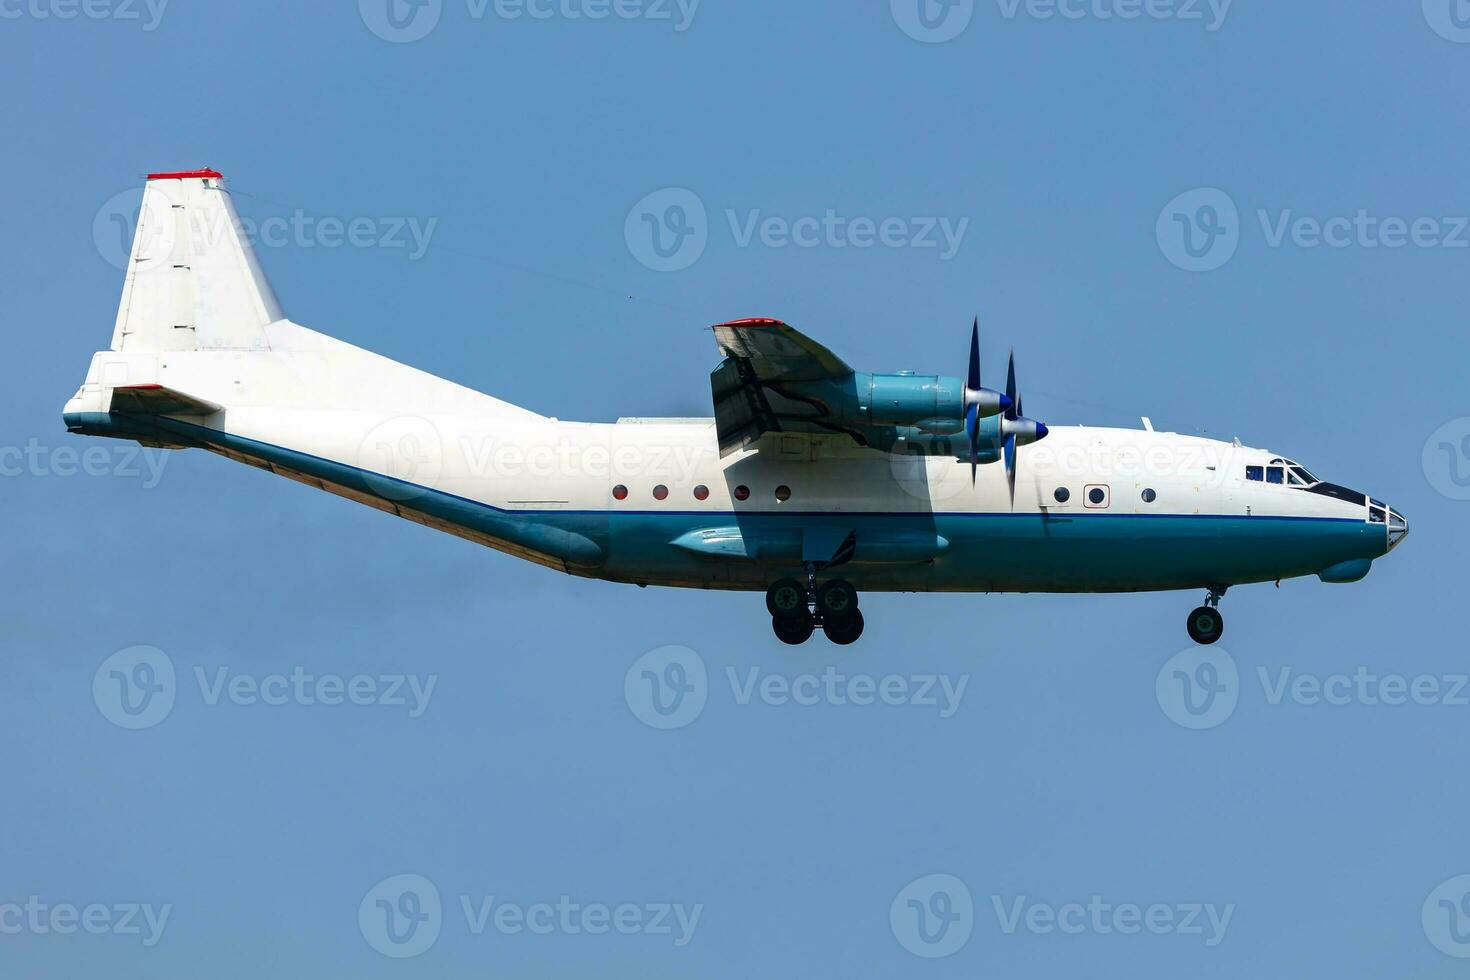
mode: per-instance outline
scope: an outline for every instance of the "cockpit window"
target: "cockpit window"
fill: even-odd
[[[1307,482],[1298,475],[1298,468],[1292,466],[1287,473],[1287,481],[1289,485],[1296,486],[1305,486]]]
[[[1292,472],[1308,485],[1320,482],[1312,473],[1301,466],[1297,464],[1292,464]]]
[[[1284,481],[1284,469],[1280,466],[1269,466],[1266,474],[1267,478],[1266,482],[1274,484],[1282,484]]]
[[[1261,466],[1246,466],[1246,477],[1248,481],[1261,482],[1264,478],[1264,468]]]

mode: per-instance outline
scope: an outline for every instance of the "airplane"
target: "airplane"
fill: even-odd
[[[1404,516],[1375,498],[1319,478],[1284,455],[1217,440],[1143,429],[1049,426],[1024,416],[1012,353],[1003,391],[981,385],[978,317],[972,326],[966,377],[856,371],[822,345],[777,319],[738,319],[712,327],[721,359],[711,375],[712,419],[623,418],[608,424],[569,422],[543,416],[298,325],[285,316],[242,229],[220,172],[206,169],[148,174],[110,347],[93,355],[84,383],[63,409],[68,431],[161,447],[204,449],[566,573],[627,584],[764,592],[775,636],[795,646],[821,629],[834,644],[853,644],[864,631],[861,592],[1003,592],[1104,593],[1204,589],[1204,603],[1187,616],[1187,633],[1198,644],[1214,644],[1224,632],[1219,603],[1229,587],[1313,575],[1333,584],[1358,581],[1409,533]]]

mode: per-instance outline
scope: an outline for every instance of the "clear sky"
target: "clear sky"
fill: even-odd
[[[0,309],[11,351],[0,422],[5,530],[0,669],[0,972],[9,977],[1021,977],[1460,976],[1470,945],[1468,874],[1464,585],[1470,434],[1466,153],[1470,12],[1441,3],[1079,1],[958,3],[602,0],[282,3],[2,0]],[[710,323],[747,314],[786,318],[864,369],[963,373],[970,317],[981,314],[989,382],[1015,344],[1028,413],[1054,424],[1154,425],[1270,447],[1406,512],[1414,534],[1356,586],[1300,580],[1232,591],[1217,652],[1176,662],[1196,596],[865,596],[868,632],[857,647],[778,645],[758,594],[686,593],[571,579],[202,452],[137,458],[128,445],[66,435],[59,411],[110,334],[122,277],[115,261],[144,172],[209,165],[227,174],[285,309],[295,320],[546,414],[578,419],[709,413]],[[670,716],[647,698],[675,667],[692,689]],[[119,678],[152,685],[156,700],[120,704]]]

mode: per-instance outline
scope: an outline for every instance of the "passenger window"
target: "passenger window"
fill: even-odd
[[[1282,484],[1284,480],[1284,471],[1282,467],[1278,466],[1272,466],[1267,468],[1267,478],[1266,482],[1274,484]]]
[[[1263,481],[1263,473],[1264,471],[1262,466],[1246,466],[1246,476],[1247,480],[1252,481],[1259,482]]]

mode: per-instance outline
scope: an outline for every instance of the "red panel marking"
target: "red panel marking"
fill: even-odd
[[[205,168],[191,171],[149,173],[146,178],[150,180],[159,179],[218,178],[222,178],[222,174],[212,169]]]

